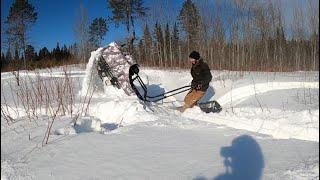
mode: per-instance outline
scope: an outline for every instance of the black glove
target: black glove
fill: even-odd
[[[197,90],[201,90],[202,89],[202,85],[203,84],[199,83],[192,82],[191,84],[191,88]]]
[[[197,90],[201,90],[202,88],[202,84],[198,84],[195,89]]]

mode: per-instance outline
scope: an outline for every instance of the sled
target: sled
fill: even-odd
[[[129,70],[129,81],[132,88],[132,89],[140,100],[147,102],[157,102],[166,98],[182,93],[191,89],[191,85],[184,86],[170,91],[153,96],[148,95],[147,87],[139,75],[139,65],[137,64],[135,64],[131,66]],[[134,83],[136,81],[139,83],[140,87],[139,89]]]
[[[129,81],[132,89],[135,93],[139,99],[145,102],[157,102],[166,98],[191,90],[191,85],[184,86],[170,91],[153,96],[149,96],[148,94],[148,90],[146,85],[143,81],[139,75],[139,65],[137,64],[133,64],[129,69]],[[218,102],[214,101],[207,101],[209,102],[199,103],[198,105],[203,112],[209,113],[211,112],[216,113],[221,112],[222,108]],[[137,87],[134,83],[134,82],[138,82],[139,87]]]

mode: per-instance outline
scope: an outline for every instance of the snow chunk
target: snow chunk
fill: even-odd
[[[83,117],[79,119],[78,119],[75,124],[74,127],[77,133],[88,132],[101,131],[101,122],[100,120],[93,117]]]
[[[118,124],[114,123],[102,123],[101,120],[95,117],[91,116],[83,116],[85,117],[80,117],[74,122],[73,122],[65,127],[57,129],[54,132],[55,135],[74,135],[82,133],[95,132],[103,133],[104,134],[108,132],[112,131],[118,128],[119,126]]]

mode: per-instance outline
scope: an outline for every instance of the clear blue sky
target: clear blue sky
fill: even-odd
[[[61,45],[65,44],[70,45],[76,42],[74,28],[76,17],[81,1],[86,9],[88,14],[88,18],[89,24],[94,18],[101,17],[107,18],[111,14],[107,7],[107,0],[29,0],[29,1],[35,8],[38,13],[38,18],[35,24],[29,32],[29,43],[34,46],[37,50],[45,46],[50,50],[56,46],[57,42]],[[292,19],[292,9],[295,5],[306,6],[306,0],[281,0],[283,13],[286,19],[286,25],[289,26]],[[116,28],[113,24],[109,24],[109,29],[102,44],[107,44],[112,41],[125,38],[127,35],[126,29],[122,26]],[[6,18],[13,0],[1,0],[1,25]],[[184,0],[165,0],[173,5],[176,12],[174,13],[178,13]],[[158,0],[145,0],[145,5],[148,7],[152,7],[155,9],[159,9],[158,4]],[[156,16],[163,17],[168,21],[174,21],[176,18],[176,14],[156,14]],[[141,24],[136,24],[136,30],[138,37],[141,33]],[[1,34],[3,38],[3,26],[1,26]],[[3,46],[3,40],[6,40],[1,37],[1,45]],[[2,50],[5,47],[1,47]]]
[[[38,13],[38,18],[36,22],[32,28],[29,33],[29,41],[37,50],[45,46],[49,49],[53,49],[56,45],[58,41],[60,45],[64,44],[69,45],[75,43],[76,39],[75,38],[74,28],[76,16],[80,5],[81,0],[30,0],[29,2],[33,5]],[[82,0],[83,4],[87,11],[88,15],[88,21],[91,22],[94,18],[101,17],[107,18],[109,14],[107,7],[107,0]],[[105,44],[122,37],[125,37],[127,34],[123,25],[118,28],[111,24],[103,42],[101,43]],[[1,0],[1,19],[2,23],[6,18],[13,0]],[[138,33],[140,33],[140,28],[137,28]]]

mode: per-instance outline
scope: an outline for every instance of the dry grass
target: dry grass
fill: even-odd
[[[9,125],[15,122],[15,118],[11,117],[12,113],[15,113],[15,117],[22,118],[35,123],[44,116],[49,116],[49,121],[42,144],[43,145],[47,144],[51,133],[51,129],[57,117],[69,115],[75,122],[79,116],[87,113],[93,93],[93,91],[88,92],[85,97],[79,97],[80,103],[76,104],[76,92],[79,92],[75,89],[76,83],[70,76],[71,72],[70,66],[62,66],[63,77],[56,77],[53,73],[53,69],[47,69],[45,73],[48,75],[44,76],[38,71],[27,71],[23,73],[15,73],[14,81],[10,80],[5,83],[1,83],[1,92],[6,84],[7,90],[10,94],[1,93],[1,114],[8,124]]]

